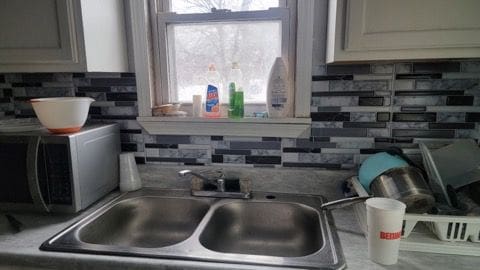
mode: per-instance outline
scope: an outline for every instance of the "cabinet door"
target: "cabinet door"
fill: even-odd
[[[341,61],[360,60],[424,59],[429,58],[455,58],[476,57],[480,56],[480,1],[476,0],[338,0],[329,2],[336,7],[330,7],[330,11],[334,12],[335,21],[330,20],[330,30],[335,29],[335,33],[331,32],[329,38],[335,38],[335,55],[331,57]]]
[[[0,65],[12,65],[61,64],[78,62],[77,44],[76,39],[75,32],[73,0],[0,0]]]

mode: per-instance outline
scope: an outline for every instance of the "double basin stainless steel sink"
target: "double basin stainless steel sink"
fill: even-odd
[[[188,191],[178,190],[144,189],[124,194],[42,244],[40,250],[161,258],[242,264],[313,269],[340,269],[345,267],[345,262],[336,231],[330,224],[332,220],[330,213],[319,209],[324,200],[318,196],[266,193],[255,192],[249,200],[191,197]]]

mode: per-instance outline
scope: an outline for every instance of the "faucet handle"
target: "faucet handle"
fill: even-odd
[[[189,170],[182,170],[178,172],[178,175],[182,177],[183,177],[191,173],[193,171]]]

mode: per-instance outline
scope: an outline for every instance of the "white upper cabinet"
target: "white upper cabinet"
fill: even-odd
[[[329,7],[327,50],[327,62],[342,62],[380,60],[440,59],[441,58],[467,58],[480,57],[480,1],[476,0],[329,0]]]
[[[117,0],[0,0],[0,72],[84,72],[88,71],[101,72],[124,72],[128,71],[127,45],[123,1]]]

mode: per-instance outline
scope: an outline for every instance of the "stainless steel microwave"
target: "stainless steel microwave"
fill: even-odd
[[[86,126],[79,132],[72,134],[51,134],[46,131],[38,131],[0,134],[0,211],[34,210],[52,212],[77,212],[87,207],[114,189],[118,186],[118,155],[120,151],[120,141],[119,128],[117,124],[100,125]]]

